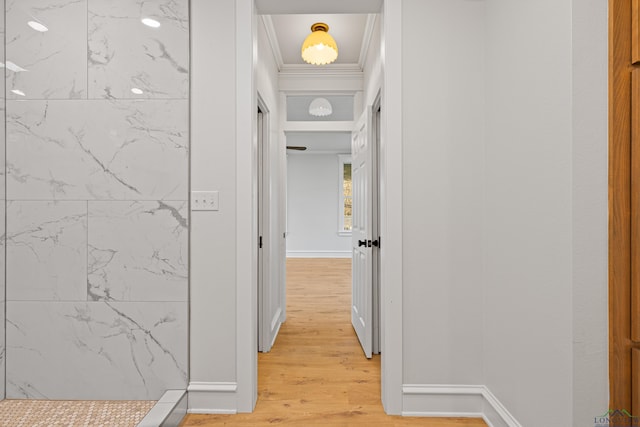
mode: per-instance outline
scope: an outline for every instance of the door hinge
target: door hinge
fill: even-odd
[[[263,237],[261,236],[259,236],[259,248],[262,249],[263,245]]]

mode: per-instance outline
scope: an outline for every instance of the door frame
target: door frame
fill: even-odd
[[[631,375],[631,319],[632,247],[631,185],[632,174],[631,143],[631,43],[632,34],[631,23],[631,0],[609,0],[609,205],[609,370],[610,408],[631,410],[632,404]]]
[[[387,414],[402,414],[402,408],[402,208],[402,0],[384,0],[382,10],[383,23],[382,38],[382,98],[380,163],[381,207],[381,231],[384,241],[381,251],[381,399]],[[257,246],[257,220],[255,216],[257,202],[255,152],[257,148],[256,122],[257,101],[255,77],[257,60],[257,12],[254,0],[237,0],[235,4],[236,74],[236,212],[237,216],[236,239],[236,350],[237,412],[252,412],[257,401]],[[348,2],[338,2],[335,7],[349,8]],[[246,264],[254,266],[250,270]]]

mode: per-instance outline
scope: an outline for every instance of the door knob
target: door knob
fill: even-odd
[[[366,240],[358,240],[358,247],[365,246],[366,248],[367,244]]]

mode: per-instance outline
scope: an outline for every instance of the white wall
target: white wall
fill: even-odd
[[[573,297],[573,427],[591,425],[594,408],[608,408],[608,332],[607,197],[608,193],[607,170],[608,129],[607,124],[608,36],[607,3],[597,0],[573,1],[573,68],[572,73],[573,95],[573,121],[572,125],[573,141],[572,189],[573,193],[572,220],[573,256]]]
[[[593,414],[607,409],[606,243],[607,193],[606,5],[598,2],[488,0],[484,2],[404,0],[403,5],[403,180],[404,261],[403,268],[404,384],[481,384],[487,387],[523,426],[579,426],[591,423]]]
[[[581,426],[591,422],[591,410],[603,412],[607,405],[606,322],[606,17],[603,2],[496,0],[402,0],[403,14],[403,142],[403,366],[404,384],[485,384],[524,426]],[[192,189],[220,189],[221,212],[192,216],[191,268],[191,381],[209,382],[213,390],[219,382],[235,382],[235,333],[236,240],[235,229],[235,129],[234,47],[234,0],[192,0]],[[214,58],[208,48],[214,36],[228,40]]]
[[[191,0],[192,66],[191,89],[191,190],[219,190],[220,210],[216,212],[191,212],[190,345],[190,388],[195,383],[212,387],[219,383],[236,382],[236,311],[236,207],[235,101],[236,97],[235,78],[235,0],[224,0],[213,2],[206,0]],[[215,404],[199,400],[195,392],[189,395],[189,408],[210,407]],[[225,43],[218,43],[215,52],[211,47],[212,40],[225,40]]]
[[[487,104],[485,239],[485,266],[486,270],[484,348],[486,385],[524,426],[591,426],[593,416],[607,410],[606,353],[606,213],[607,208],[606,135],[606,71],[607,57],[606,4],[599,2],[487,0]]]
[[[287,248],[287,255],[294,257],[351,257],[351,236],[338,236],[339,222],[339,186],[340,182],[338,154],[328,154],[306,153],[296,154],[292,153],[287,156],[288,225]]]
[[[484,152],[483,77],[483,3],[457,0],[404,0],[403,5],[403,186],[403,278],[403,302],[404,384],[483,384],[482,352],[482,289],[483,285],[482,242]]]
[[[486,384],[519,421],[525,426],[548,425],[551,418],[556,426],[571,426],[572,387],[571,380],[571,248],[571,10],[569,1],[546,0],[535,2],[491,0],[487,2],[487,130],[486,151],[485,256],[486,270],[484,347]],[[545,419],[540,419],[540,408],[544,408]],[[544,31],[540,31],[540,22],[545,22]]]

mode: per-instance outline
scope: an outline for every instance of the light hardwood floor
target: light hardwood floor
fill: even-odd
[[[350,322],[351,261],[347,259],[287,259],[287,321],[282,327],[272,351],[259,354],[259,396],[255,411],[250,414],[226,415],[187,415],[181,427],[222,425],[245,426],[279,425],[302,426],[403,426],[418,425],[430,427],[487,427],[481,419],[455,418],[415,418],[388,416],[383,411],[380,399],[380,357],[375,355],[370,361],[365,358]]]

